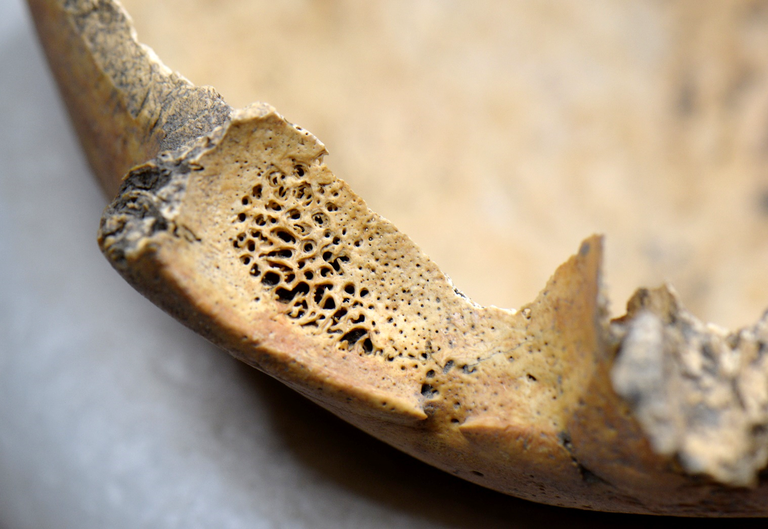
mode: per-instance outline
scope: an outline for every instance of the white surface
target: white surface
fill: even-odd
[[[125,285],[100,255],[94,237],[105,200],[89,172],[69,126],[20,0],[0,0],[0,305],[0,527],[4,529],[90,528],[423,527],[541,527],[564,521],[575,527],[635,526],[650,521],[646,518],[565,511],[523,502],[475,487],[417,462],[351,428],[274,381],[234,361],[160,312]]]

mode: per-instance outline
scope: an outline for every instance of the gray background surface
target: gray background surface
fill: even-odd
[[[171,320],[124,284],[100,255],[94,237],[105,201],[81,154],[37,44],[24,6],[20,0],[0,0],[0,371],[0,527],[6,529],[80,528],[403,527],[542,527],[564,522],[574,527],[645,526],[650,518],[567,511],[531,504],[484,490],[421,464],[359,432],[265,376],[237,362]]]

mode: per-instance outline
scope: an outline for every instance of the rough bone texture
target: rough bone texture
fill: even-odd
[[[617,392],[630,402],[657,452],[676,457],[688,473],[709,475],[720,482],[734,486],[753,487],[758,483],[758,475],[768,461],[768,313],[754,326],[731,333],[717,326],[704,324],[683,308],[675,292],[669,286],[653,290],[641,289],[629,303],[626,323],[616,322],[624,334],[621,349],[613,370],[613,381]]]
[[[720,459],[713,467],[698,463],[682,449],[670,450],[641,406],[646,397],[637,389],[650,372],[651,388],[667,390],[654,367],[665,361],[666,338],[643,310],[610,328],[601,283],[602,239],[593,236],[558,270],[535,301],[518,312],[478,306],[466,298],[408,238],[375,213],[322,163],[326,148],[309,133],[289,123],[267,105],[256,105],[230,114],[226,108],[221,123],[196,140],[189,136],[130,172],[102,221],[100,244],[116,269],[136,288],[175,317],[246,362],[274,376],[350,422],[413,455],[467,479],[518,496],[557,505],[616,511],[697,515],[757,515],[766,513],[765,480],[756,482]],[[147,52],[118,72],[97,60],[88,63],[116,99],[128,102],[147,72],[163,72],[162,83],[171,75]],[[626,378],[619,364],[613,378],[618,387],[627,389],[628,403],[615,394],[609,369],[624,339],[623,357],[632,365],[654,354],[657,362]],[[114,47],[120,53],[129,27],[105,25],[100,31],[115,30]],[[759,447],[742,466],[754,473],[763,463]],[[157,147],[151,134],[140,142],[133,155]],[[149,98],[146,114],[154,117],[165,102]],[[739,387],[742,383],[730,367],[717,371]],[[116,9],[110,2],[92,3],[93,14]],[[107,34],[83,37],[83,42],[113,42]],[[96,132],[83,143],[104,147],[104,138]],[[188,118],[192,124],[199,118],[199,108],[192,104]],[[63,23],[80,13],[59,9]],[[748,482],[757,486],[749,491],[727,487]],[[132,107],[127,103],[115,126]],[[759,412],[760,401],[746,405]],[[110,123],[113,115],[94,118]],[[49,3],[52,14],[62,5]],[[684,336],[695,342],[701,333]],[[107,159],[108,151],[91,155]],[[714,409],[722,401],[707,401]]]
[[[29,2],[45,50],[73,122],[92,167],[108,196],[113,197],[117,191],[121,177],[132,167],[153,157],[163,151],[177,149],[208,133],[228,119],[230,108],[212,88],[196,87],[161,63],[150,49],[140,44],[127,14],[118,2],[99,0],[43,0]]]
[[[655,453],[629,409],[612,390],[609,371],[616,346],[600,289],[601,239],[591,238],[556,273],[536,301],[517,312],[477,306],[463,296],[409,239],[373,212],[321,162],[326,150],[313,136],[285,120],[266,104],[236,112],[228,125],[185,151],[165,156],[133,170],[101,223],[101,248],[127,280],[165,310],[244,361],[276,377],[352,423],[415,456],[472,481],[525,498],[564,506],[633,512],[724,515],[762,513],[761,490],[733,492],[723,504],[725,487],[687,475],[665,454]],[[413,290],[419,274],[430,279]]]

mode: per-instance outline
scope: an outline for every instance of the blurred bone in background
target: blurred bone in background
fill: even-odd
[[[197,84],[212,84],[236,108],[257,100],[269,102],[289,119],[316,134],[329,148],[327,164],[375,209],[412,237],[471,298],[484,305],[518,307],[532,300],[558,265],[577,249],[581,239],[595,232],[607,234],[606,281],[614,315],[620,315],[634,288],[670,281],[696,316],[731,328],[753,322],[768,305],[768,97],[768,2],[759,1],[518,1],[514,2],[300,0],[278,2],[243,0],[125,0],[142,41],[152,46],[167,64]]]

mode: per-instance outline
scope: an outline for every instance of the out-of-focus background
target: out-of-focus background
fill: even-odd
[[[670,279],[697,316],[733,327],[756,320],[768,301],[768,1],[557,1],[523,2],[268,0],[126,0],[142,40],[152,45],[168,65],[200,84],[214,84],[234,106],[267,100],[292,121],[315,133],[329,148],[327,163],[378,211],[410,235],[476,302],[516,308],[532,299],[553,271],[592,232],[607,233],[606,279],[617,316],[634,288]],[[105,202],[79,150],[21,0],[0,1],[0,528],[483,527],[537,527],[565,522],[574,527],[646,526],[647,518],[561,510],[519,501],[471,485],[413,460],[351,428],[274,381],[234,361],[161,313],[123,283],[99,254],[94,237]]]
[[[261,100],[271,103],[291,121],[313,132],[329,147],[328,165],[378,211],[415,240],[471,298],[481,304],[516,308],[532,300],[555,269],[593,232],[607,235],[606,281],[616,316],[637,287],[672,281],[688,307],[699,317],[731,328],[754,322],[768,305],[768,66],[768,2],[753,0],[614,1],[610,0],[473,1],[421,0],[286,0],[278,2],[245,0],[124,0],[142,40],[154,48],[165,63],[197,83],[215,86],[234,107]]]

